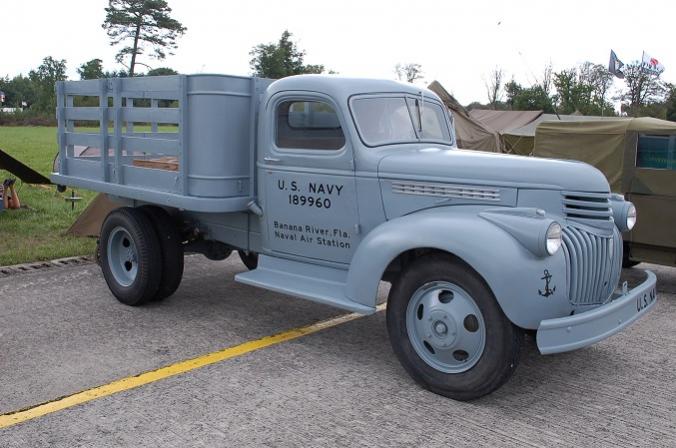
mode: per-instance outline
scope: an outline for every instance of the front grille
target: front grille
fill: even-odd
[[[570,192],[564,192],[563,205],[563,209],[565,216],[569,219],[586,220],[589,222],[610,221],[612,217],[612,210],[610,204],[610,195],[606,193]]]
[[[567,263],[570,302],[574,305],[595,305],[605,303],[611,296],[619,280],[622,255],[622,241],[618,230],[614,229],[613,234],[607,237],[597,235],[582,229],[567,225],[563,230],[563,248]]]
[[[425,196],[444,197],[448,198],[467,199],[491,201],[500,202],[500,190],[495,188],[478,186],[457,185],[453,184],[434,183],[395,181],[392,184],[392,190],[394,193]]]

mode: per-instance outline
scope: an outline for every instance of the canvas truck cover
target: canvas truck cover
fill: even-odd
[[[560,122],[598,121],[619,120],[615,117],[587,116],[577,115],[568,115],[542,114],[529,123],[521,127],[507,129],[501,132],[501,136],[504,152],[522,155],[532,155],[534,147],[535,133],[536,129],[541,123],[553,121]]]
[[[543,110],[527,111],[498,110],[482,109],[474,109],[470,111],[470,116],[475,120],[479,122],[489,129],[502,133],[509,130],[522,127],[534,121],[543,114]]]
[[[663,135],[676,134],[676,123],[652,118],[641,118],[625,119],[621,118],[596,121],[562,122],[545,121],[536,127],[533,155],[539,157],[578,160],[591,164],[604,173],[613,191],[619,193],[626,193],[634,170],[625,175],[625,167],[634,167],[638,134]],[[664,185],[665,194],[676,192],[676,185]]]
[[[491,130],[471,117],[466,109],[437,81],[434,81],[427,87],[437,94],[452,114],[458,147],[464,149],[470,149],[494,152],[500,152],[500,147],[499,136],[497,132]]]

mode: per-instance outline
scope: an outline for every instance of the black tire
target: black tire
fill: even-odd
[[[504,314],[489,288],[478,274],[466,264],[452,257],[439,254],[433,254],[422,257],[411,263],[393,285],[388,298],[387,315],[387,327],[393,349],[402,365],[415,381],[432,392],[457,400],[465,401],[475,399],[490,393],[497,389],[509,379],[518,365],[523,337],[523,331],[511,323]],[[480,311],[485,325],[485,344],[476,363],[468,370],[458,373],[446,373],[433,367],[419,356],[409,339],[406,315],[409,301],[420,288],[434,282],[447,282],[458,286],[468,293]]]
[[[241,260],[246,267],[250,270],[256,270],[258,263],[258,254],[254,252],[249,252],[241,250],[238,250],[238,254]]]
[[[100,241],[100,250],[101,266],[104,278],[114,296],[122,303],[132,306],[138,306],[152,299],[158,290],[161,279],[161,249],[156,232],[149,217],[142,210],[133,208],[124,207],[112,211],[105,220],[102,226]],[[136,273],[131,283],[127,285],[120,283],[113,273],[111,266],[111,260],[114,254],[109,254],[109,241],[115,232],[119,236],[120,228],[128,234],[132,241],[136,251]]]
[[[635,261],[630,258],[630,248],[628,243],[624,241],[623,246],[623,254],[622,267],[625,268],[631,268],[639,264],[641,262],[639,261]]]
[[[184,249],[180,232],[172,217],[163,209],[159,207],[149,206],[144,206],[140,208],[146,213],[152,222],[160,244],[161,258],[161,278],[158,290],[152,300],[157,301],[162,300],[174,294],[179,287],[181,283],[184,270]]]

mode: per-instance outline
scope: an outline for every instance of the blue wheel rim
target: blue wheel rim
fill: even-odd
[[[125,287],[130,286],[134,281],[138,273],[138,255],[136,246],[133,239],[127,230],[118,226],[112,230],[108,239],[107,248],[107,259],[110,270],[117,283]]]
[[[484,352],[486,340],[486,329],[482,313],[473,298],[462,288],[451,282],[438,281],[425,284],[415,291],[408,303],[406,314],[407,335],[411,344],[419,357],[427,364],[436,370],[446,373],[462,373],[472,368],[479,360]]]

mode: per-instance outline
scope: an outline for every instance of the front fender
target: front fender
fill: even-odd
[[[387,221],[371,231],[360,244],[352,260],[347,279],[347,295],[351,300],[369,306],[374,306],[379,282],[388,265],[401,253],[415,248],[432,248],[451,253],[468,263],[487,283],[505,314],[516,326],[535,329],[543,319],[566,316],[573,310],[568,299],[565,259],[562,249],[552,256],[537,257],[502,228],[478,216],[485,208],[473,206],[458,206],[431,209]],[[545,290],[545,269],[550,276],[549,290]]]

